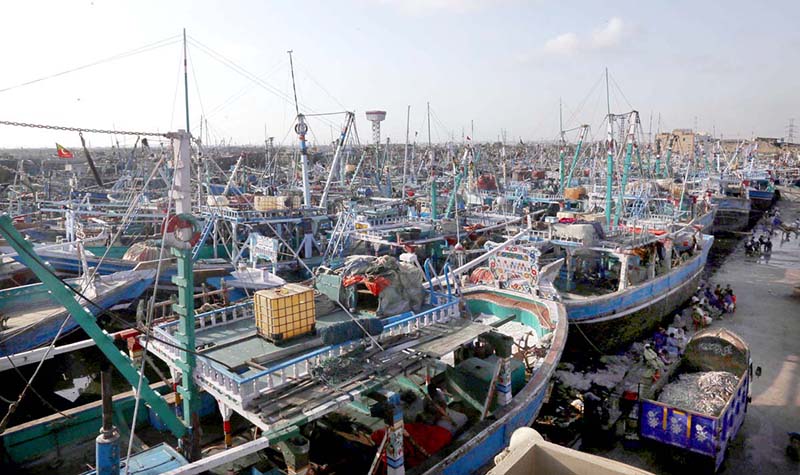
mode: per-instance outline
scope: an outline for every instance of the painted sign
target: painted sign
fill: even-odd
[[[500,288],[530,293],[538,281],[538,258],[535,249],[512,245],[500,251],[489,259],[489,268],[495,280]],[[486,244],[488,250],[493,247],[490,242]]]

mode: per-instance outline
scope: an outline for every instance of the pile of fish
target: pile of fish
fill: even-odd
[[[687,410],[707,415],[718,416],[736,389],[738,382],[738,377],[729,372],[721,371],[709,371],[705,372],[687,373],[681,374],[677,380],[666,385],[659,396],[658,401]]]

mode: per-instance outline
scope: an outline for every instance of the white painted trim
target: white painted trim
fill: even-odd
[[[224,464],[234,461],[251,454],[269,447],[270,445],[269,438],[261,437],[255,440],[223,451],[184,466],[177,468],[165,473],[164,475],[185,475],[200,474]]]

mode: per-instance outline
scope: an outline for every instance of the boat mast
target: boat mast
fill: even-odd
[[[187,49],[186,30],[184,27],[183,32],[183,55],[184,77],[185,105],[186,125],[186,129],[187,133],[190,133],[189,101],[188,84]]]
[[[560,139],[559,160],[559,192],[563,192],[565,185],[565,165],[564,161],[565,153],[565,141],[563,125],[562,102],[561,98],[559,98],[559,135]]]
[[[608,79],[608,69],[605,67],[605,74],[607,102],[607,171],[605,197],[605,215],[606,225],[610,227],[611,223],[611,209],[613,197],[612,192],[613,178],[614,142],[612,120],[610,109],[610,99]]]
[[[410,113],[410,105],[407,105],[407,120],[406,137],[404,149],[403,175],[401,189],[400,198],[403,199],[405,198],[405,191],[406,181],[407,167],[409,152]]]
[[[292,56],[293,50],[287,50],[290,60],[290,66],[294,98],[297,117],[297,123],[295,126],[295,131],[298,135],[300,143],[302,182],[303,184],[304,208],[311,208],[311,195],[309,183],[307,145],[305,135],[308,130],[308,126],[305,121],[305,116],[299,112],[299,105],[297,100],[295,76],[293,66],[293,58]]]
[[[431,136],[430,109],[430,103],[427,101],[427,125],[430,160],[430,170],[429,174],[430,186],[430,204],[431,208],[430,215],[432,221],[436,221],[437,194],[436,185],[436,181],[434,173],[434,155],[432,147]]]

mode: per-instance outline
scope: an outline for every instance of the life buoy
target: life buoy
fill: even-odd
[[[188,242],[192,247],[199,242],[201,235],[195,219],[184,215],[170,215],[166,217],[162,226],[162,232],[171,233],[178,238],[176,232],[181,229],[190,229],[193,231]]]

